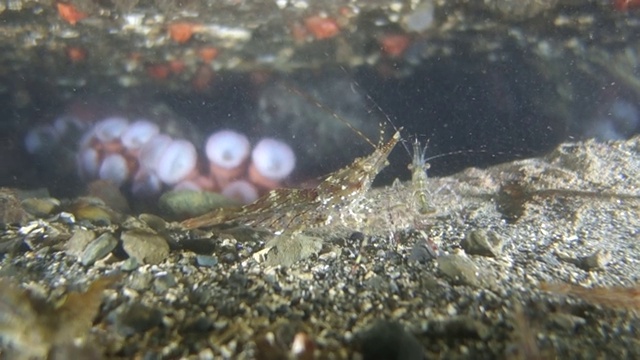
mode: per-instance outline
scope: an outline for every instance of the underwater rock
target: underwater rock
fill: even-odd
[[[108,207],[101,199],[90,197],[81,197],[76,199],[69,205],[68,210],[70,212],[75,216],[77,221],[87,221],[94,224],[101,225],[109,225],[113,222],[118,222],[122,220],[122,216]]]
[[[156,215],[144,213],[138,216],[138,219],[142,221],[155,231],[160,233],[166,230],[167,226],[167,224],[165,220],[160,217]]]
[[[445,255],[438,258],[437,261],[439,270],[454,284],[461,284],[475,286],[479,286],[480,282],[478,278],[477,268],[473,261],[461,255]]]
[[[170,273],[160,274],[156,276],[153,282],[153,289],[156,293],[160,294],[164,294],[170,289],[176,287],[176,280],[174,276]]]
[[[75,231],[69,240],[65,243],[64,247],[67,254],[75,256],[80,259],[86,248],[89,243],[96,238],[94,232],[90,230],[80,228],[75,230]]]
[[[115,249],[119,241],[110,233],[104,233],[96,239],[92,241],[88,244],[80,257],[80,261],[84,266],[88,266],[93,264],[97,261],[105,257]]]
[[[501,254],[503,241],[495,232],[479,229],[469,232],[467,235],[461,242],[462,247],[466,253],[474,255],[479,255],[491,257],[496,257]]]
[[[205,267],[213,267],[218,264],[218,260],[215,256],[201,255],[197,255],[196,258],[196,263],[198,266]]]
[[[130,336],[137,333],[143,333],[161,324],[163,314],[161,310],[152,308],[140,303],[134,303],[132,304],[123,304],[112,312],[108,317],[114,325],[117,333],[123,336]]]
[[[301,234],[292,235],[286,233],[275,237],[265,245],[265,249],[261,251],[266,253],[266,259],[265,264],[272,266],[280,265],[281,266],[289,266],[301,260],[318,253],[322,247],[322,239]]]
[[[0,225],[9,224],[20,224],[28,220],[30,216],[23,208],[14,191],[7,188],[0,188]]]
[[[410,333],[399,323],[383,320],[375,323],[375,324],[358,336],[358,347],[363,360],[387,359],[388,360],[421,360],[425,358],[424,350],[416,338]]]
[[[21,204],[25,211],[37,217],[45,217],[52,214],[60,205],[60,201],[54,198],[29,198],[22,201]]]
[[[640,277],[638,243],[640,188],[639,138],[623,142],[599,143],[591,141],[562,145],[563,153],[589,153],[604,167],[573,167],[553,156],[518,161],[444,178],[430,178],[424,183],[428,190],[448,186],[449,190],[429,193],[429,204],[438,209],[439,215],[422,215],[414,205],[415,194],[410,186],[375,188],[366,193],[366,206],[352,208],[354,217],[345,216],[345,223],[304,230],[304,235],[319,238],[311,240],[310,256],[286,266],[274,266],[252,256],[277,249],[295,260],[301,257],[296,235],[271,242],[271,235],[246,226],[185,231],[178,226],[157,224],[178,243],[161,264],[136,266],[132,257],[123,262],[101,261],[99,267],[85,267],[55,245],[77,233],[83,226],[64,217],[33,221],[21,227],[7,226],[0,234],[0,240],[29,237],[36,251],[24,246],[14,252],[0,255],[0,276],[11,276],[13,286],[0,282],[0,350],[5,358],[18,352],[46,356],[65,345],[53,345],[43,334],[63,335],[62,323],[73,322],[84,303],[70,305],[66,285],[89,284],[100,273],[128,269],[117,291],[108,291],[90,330],[80,335],[80,342],[92,344],[104,358],[193,358],[201,354],[215,358],[253,358],[272,355],[282,359],[311,353],[318,358],[374,358],[380,354],[395,358],[502,358],[521,330],[510,321],[517,304],[525,306],[531,337],[520,336],[556,358],[636,358],[638,289],[634,284]],[[527,210],[515,223],[506,223],[494,200],[502,185],[515,180],[529,196],[523,200]],[[487,229],[509,242],[496,257],[463,254],[459,242],[469,234]],[[441,258],[416,264],[410,259],[416,241],[436,249]],[[140,232],[155,234],[137,220],[104,228],[96,227],[95,232]],[[215,267],[200,266],[197,254],[218,258]],[[93,237],[89,231],[76,239],[78,252]],[[197,241],[208,244],[198,252],[184,244]],[[591,256],[589,267],[579,268],[574,261]],[[49,313],[65,310],[65,317],[43,317]],[[386,318],[375,332],[367,333],[371,326]]]
[[[220,194],[211,192],[184,190],[170,191],[163,194],[158,201],[158,206],[165,215],[174,219],[184,219],[204,214],[212,210],[217,208],[238,206],[238,203]]]
[[[135,258],[142,264],[157,264],[165,260],[169,253],[169,246],[166,240],[161,236],[154,233],[142,231],[143,230],[132,230],[130,231],[126,231],[121,234],[122,245],[124,250],[129,256]]]
[[[426,263],[438,257],[438,252],[431,242],[427,240],[422,239],[415,242],[411,249],[409,257],[409,261],[419,263]]]
[[[612,260],[613,256],[610,252],[606,251],[602,251],[598,250],[592,254],[582,257],[578,258],[577,266],[585,270],[586,271],[605,270],[607,266]]]
[[[466,316],[453,316],[444,319],[438,320],[427,321],[424,331],[427,335],[449,338],[476,337],[485,340],[491,337],[492,333],[490,329],[481,322]]]

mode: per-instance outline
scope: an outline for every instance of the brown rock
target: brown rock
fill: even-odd
[[[0,188],[0,224],[18,224],[22,223],[26,221],[30,218],[29,214],[23,209],[14,191],[10,189],[6,188]]]

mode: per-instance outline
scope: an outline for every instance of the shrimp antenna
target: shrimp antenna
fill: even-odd
[[[322,104],[316,99],[312,96],[299,89],[292,84],[287,84],[286,88],[290,91],[294,93],[308,101],[327,113],[331,115],[336,119],[347,126],[347,127],[360,136],[369,144],[374,148],[377,148],[376,144],[375,144],[361,131],[344,119],[334,111],[326,106]]]
[[[386,118],[387,122],[391,125],[396,132],[398,132],[402,129],[397,127],[390,117],[382,108],[368,93],[364,92],[364,94],[367,100],[374,105],[378,112],[382,114]],[[353,92],[357,92],[354,86],[362,90],[362,86],[355,80],[351,80],[351,88]],[[343,72],[347,73],[347,70],[342,66],[339,67],[343,70]],[[368,112],[371,113],[370,109]],[[406,144],[405,147],[406,149]]]

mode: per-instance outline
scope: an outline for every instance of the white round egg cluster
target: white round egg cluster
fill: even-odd
[[[88,181],[99,179],[111,181],[118,186],[129,188],[133,195],[141,197],[157,195],[168,189],[184,189],[219,192],[242,203],[250,203],[269,190],[282,186],[282,181],[290,175],[294,168],[296,159],[293,150],[284,142],[271,138],[263,138],[252,147],[250,141],[244,134],[228,129],[218,131],[209,136],[200,155],[193,143],[187,139],[175,138],[162,132],[157,123],[144,119],[129,120],[123,117],[110,117],[99,121],[87,128],[79,124],[73,125],[84,131],[78,145],[77,162],[80,176]],[[65,130],[61,124],[57,126],[46,125],[37,127],[28,132],[25,139],[25,148],[32,153],[38,153],[52,144],[57,144]]]

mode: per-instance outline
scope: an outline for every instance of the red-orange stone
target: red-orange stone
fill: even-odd
[[[319,16],[315,15],[305,19],[305,26],[309,32],[311,32],[316,39],[321,40],[331,38],[335,36],[339,33],[340,29],[336,21],[332,19]]]
[[[170,37],[176,42],[181,44],[186,42],[190,40],[197,26],[196,24],[185,22],[177,22],[169,25],[169,29],[168,27]]]
[[[410,40],[407,35],[397,34],[392,35],[386,35],[382,37],[379,41],[382,47],[383,52],[392,57],[397,57],[401,56],[410,44]]]
[[[218,49],[214,47],[202,47],[198,52],[199,57],[201,58],[203,62],[208,63],[212,62],[217,56],[218,54]]]
[[[87,14],[76,9],[74,5],[67,3],[60,3],[60,2],[56,4],[58,12],[61,18],[69,23],[69,24],[74,25],[79,21],[87,17]]]
[[[152,64],[154,65],[149,65],[147,68],[147,73],[153,78],[159,80],[163,80],[167,78],[169,76],[170,72],[170,67],[166,64]]]
[[[640,0],[615,0],[613,1],[614,5],[614,8],[619,11],[627,11],[630,9],[636,8],[640,7]]]
[[[86,58],[87,54],[86,50],[81,47],[75,46],[70,46],[65,49],[65,51],[68,59],[73,63],[78,63],[84,61]]]

